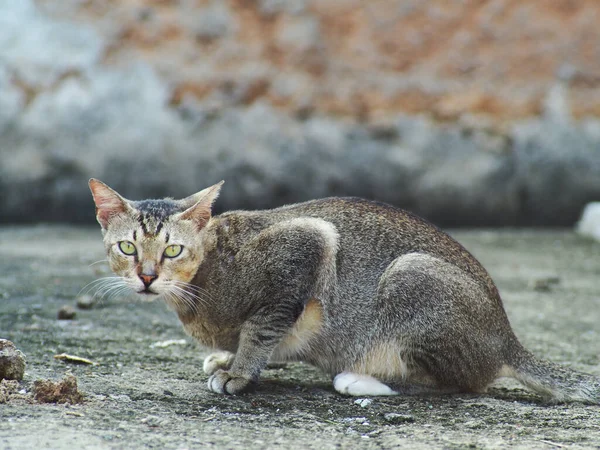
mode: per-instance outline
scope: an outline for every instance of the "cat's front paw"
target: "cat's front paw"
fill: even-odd
[[[240,376],[236,376],[224,370],[218,370],[208,379],[208,386],[211,391],[224,394],[237,394],[248,390],[253,384],[253,380]]]
[[[203,371],[208,375],[212,375],[220,369],[227,370],[230,368],[233,362],[235,355],[230,352],[223,351],[221,352],[216,352],[211,354],[204,359],[203,366]]]

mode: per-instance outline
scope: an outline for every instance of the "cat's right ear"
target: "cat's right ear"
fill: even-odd
[[[93,178],[89,180],[89,186],[93,196],[96,207],[96,217],[103,230],[106,230],[112,218],[127,211],[130,208],[126,199],[122,197],[115,191],[100,181]]]

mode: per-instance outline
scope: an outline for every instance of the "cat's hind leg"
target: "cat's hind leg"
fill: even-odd
[[[388,386],[370,375],[366,375],[349,372],[342,372],[334,378],[333,383],[335,390],[341,394],[353,396],[384,396],[397,395],[397,392],[392,389]]]
[[[406,364],[406,372],[403,381],[408,384],[424,384],[445,392],[482,392],[497,377],[506,361],[506,353],[517,344],[497,294],[490,292],[487,286],[464,270],[434,256],[420,253],[409,253],[401,256],[390,264],[380,279],[376,300],[380,314],[379,328],[391,330],[401,344],[401,358]],[[377,358],[371,358],[370,370],[364,370],[365,373],[376,374],[382,369],[373,363]],[[384,358],[378,358],[383,361],[389,360],[389,350]]]

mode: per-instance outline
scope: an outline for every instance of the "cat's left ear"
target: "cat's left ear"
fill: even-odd
[[[191,220],[196,223],[198,230],[202,229],[207,223],[211,216],[212,205],[218,196],[224,181],[220,181],[220,182],[203,190],[180,201],[183,207],[187,207],[187,209],[177,215],[176,218],[184,220]]]
[[[120,196],[117,192],[98,180],[92,178],[89,180],[89,184],[96,206],[96,217],[103,230],[106,230],[112,218],[127,211],[131,208],[129,205],[127,200]]]

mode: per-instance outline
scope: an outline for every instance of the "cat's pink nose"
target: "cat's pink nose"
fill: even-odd
[[[139,276],[140,278],[143,282],[146,288],[148,288],[151,284],[157,277],[157,275],[153,274],[152,275],[140,274]]]

